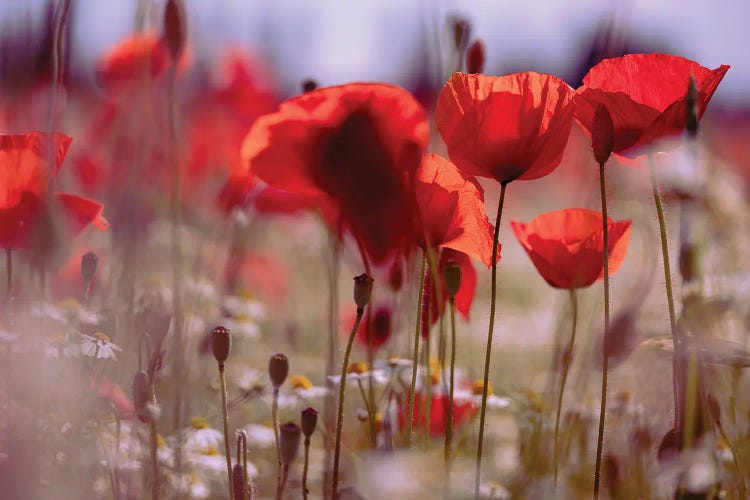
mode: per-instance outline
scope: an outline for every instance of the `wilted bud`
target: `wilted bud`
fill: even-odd
[[[637,343],[637,336],[636,323],[638,316],[638,310],[631,306],[615,315],[609,326],[605,331],[603,337],[603,354],[607,356],[611,363],[617,363],[626,359],[635,347]]]
[[[230,331],[226,328],[222,326],[216,326],[211,333],[211,348],[215,358],[220,366],[224,364],[228,357],[231,346],[231,338]]]
[[[469,41],[471,30],[471,26],[468,20],[460,16],[455,15],[450,17],[449,20],[452,29],[454,40],[454,47],[460,52],[464,51]]]
[[[307,93],[317,89],[318,87],[318,82],[312,79],[306,79],[302,81],[302,89],[304,93]]]
[[[301,426],[303,434],[308,438],[313,434],[316,429],[318,412],[311,407],[309,407],[301,412]]]
[[[486,55],[485,54],[486,52],[484,44],[481,39],[477,39],[468,48],[466,56],[466,62],[467,72],[473,74],[482,73],[484,69]]]
[[[289,365],[288,358],[282,353],[278,353],[270,358],[268,368],[270,380],[275,388],[279,388],[283,384],[287,377],[289,372]]]
[[[363,310],[368,304],[370,300],[374,281],[370,276],[364,273],[354,278],[354,300],[357,306],[358,310]]]
[[[280,426],[279,447],[281,462],[286,465],[291,463],[295,460],[299,450],[301,434],[301,428],[296,424],[292,422],[288,422]]]
[[[596,162],[600,165],[604,165],[612,153],[614,146],[614,126],[612,118],[606,106],[600,103],[595,110],[591,129],[592,141],[592,148]]]
[[[133,401],[137,417],[142,422],[146,423],[150,421],[150,413],[148,405],[153,403],[155,399],[152,386],[147,373],[143,370],[139,370],[134,376],[133,383]]]
[[[87,285],[91,283],[95,275],[97,269],[98,259],[97,255],[92,252],[88,252],[82,256],[81,261],[81,274],[83,281],[83,283]]]
[[[173,61],[177,61],[184,49],[186,35],[186,31],[184,7],[178,0],[168,0],[165,8],[164,17],[164,39]]]
[[[695,136],[697,134],[698,126],[698,93],[695,78],[691,74],[689,81],[686,102],[686,129],[691,136]]]
[[[462,277],[460,265],[453,261],[448,261],[443,268],[443,276],[446,287],[446,291],[451,298],[455,297],[460,287]]]

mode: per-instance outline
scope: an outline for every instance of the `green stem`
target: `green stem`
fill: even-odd
[[[609,271],[609,246],[608,223],[608,216],[606,192],[606,183],[604,163],[599,163],[601,204],[602,210],[603,246],[603,268],[604,290],[604,320],[605,332],[609,329],[610,319],[610,294]],[[595,469],[594,491],[593,495],[596,500],[599,496],[599,492],[601,475],[601,466],[606,409],[608,378],[608,354],[603,347],[602,352],[603,361],[602,366],[601,397]]]
[[[413,447],[413,422],[416,382],[418,361],[420,329],[421,323],[423,294],[426,275],[426,265],[427,261],[426,254],[423,253],[421,266],[419,291],[418,292],[417,312],[414,343],[413,354],[413,361],[407,418],[407,438],[409,447]]]
[[[425,388],[426,392],[425,409],[425,448],[429,449],[430,443],[431,421],[432,393],[431,355],[430,323],[431,319],[430,311],[431,309],[432,300],[430,299],[427,304],[427,312],[426,317],[427,325],[423,326],[427,331],[424,348],[425,352]]]
[[[223,363],[219,363],[219,371],[221,387],[223,421],[224,444],[225,446],[225,454],[227,467],[229,496],[230,500],[234,500],[233,478],[230,449],[228,413],[227,402],[227,389],[225,373],[225,368]]]
[[[451,321],[451,341],[450,371],[449,386],[449,398],[447,414],[444,457],[445,464],[444,485],[444,498],[450,498],[450,482],[452,459],[453,421],[454,383],[456,350],[455,304],[455,296],[451,296],[449,300]]]
[[[277,455],[277,495],[279,490],[282,479],[282,464],[280,452],[278,418],[278,405],[279,387],[275,386],[273,390],[272,403],[272,423],[274,431],[276,455]]]
[[[306,500],[308,499],[308,495],[307,480],[309,461],[309,450],[311,441],[309,437],[305,437],[304,444],[304,459],[303,472],[302,485],[303,499]]]
[[[554,439],[554,477],[555,485],[557,484],[558,470],[559,448],[558,438],[559,434],[559,426],[562,407],[563,396],[572,356],[576,332],[577,320],[577,297],[575,288],[569,289],[572,314],[572,326],[571,335],[567,350],[563,353],[563,361],[561,382],[558,396],[555,422]]]
[[[489,375],[496,304],[497,280],[497,262],[499,231],[507,185],[507,182],[502,182],[495,225],[492,255],[491,288],[491,298],[489,324],[485,357],[483,384],[482,402],[480,413],[479,433],[476,460],[475,484],[474,495],[475,499],[479,497],[484,431],[488,393]]]
[[[355,322],[350,333],[342,365],[341,377],[339,387],[336,433],[332,487],[334,500],[338,500],[338,485],[339,465],[341,445],[341,439],[343,427],[343,415],[345,395],[346,378],[353,342],[364,312],[364,308],[358,308]]]

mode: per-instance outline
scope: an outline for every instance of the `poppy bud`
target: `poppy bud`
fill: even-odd
[[[604,479],[605,485],[609,493],[611,498],[617,498],[618,494],[621,490],[623,485],[621,483],[623,478],[621,477],[619,461],[616,456],[606,453],[603,458],[603,462],[602,467],[603,471],[602,476]]]
[[[301,428],[296,424],[292,422],[287,422],[280,427],[279,444],[279,449],[281,461],[283,464],[287,465],[293,462],[297,456],[300,444],[301,432]]]
[[[454,261],[448,261],[443,268],[443,277],[449,297],[454,298],[460,288],[462,276],[460,266]]]
[[[371,296],[373,283],[373,279],[365,273],[364,273],[354,278],[354,300],[357,306],[358,310],[363,310],[369,303]]]
[[[222,326],[216,326],[211,333],[211,348],[215,358],[221,367],[228,357],[231,346],[231,338],[230,331],[226,328]]]
[[[88,252],[82,256],[81,261],[81,274],[84,284],[89,284],[93,279],[95,275],[97,269],[98,259],[97,255],[92,252]]]
[[[182,4],[178,4],[178,0],[168,0],[164,13],[164,39],[173,61],[177,61],[184,49],[186,35],[184,10]]]
[[[309,407],[301,412],[301,425],[302,431],[307,438],[311,437],[316,429],[318,412],[311,407]]]
[[[614,126],[611,115],[605,105],[599,104],[595,110],[592,125],[592,147],[595,159],[599,165],[604,165],[613,151],[614,145]]]
[[[696,272],[696,250],[694,246],[688,243],[681,245],[679,256],[679,270],[684,283],[690,282],[694,279]]]
[[[134,375],[133,384],[133,401],[137,417],[138,417],[141,422],[146,423],[150,421],[150,413],[148,409],[148,405],[153,402],[155,398],[153,393],[153,389],[150,383],[148,375],[145,370],[140,370]]]
[[[485,52],[486,52],[484,44],[481,39],[477,39],[468,48],[466,56],[467,73],[474,74],[482,73],[485,63]]]
[[[389,286],[394,292],[398,292],[402,288],[403,284],[403,267],[400,259],[396,259],[391,267],[389,274]]]
[[[318,82],[312,79],[306,79],[302,81],[302,89],[304,93],[307,93],[317,89],[318,87]]]
[[[692,74],[689,80],[686,103],[686,129],[691,136],[695,136],[697,134],[698,126],[698,93],[695,79]]]
[[[240,500],[244,498],[245,485],[242,483],[245,483],[244,470],[241,464],[239,463],[234,465],[232,472],[232,479],[234,494],[234,499]]]
[[[454,39],[454,47],[459,51],[465,50],[470,36],[471,26],[468,20],[460,16],[451,16],[450,21],[452,28]]]
[[[289,365],[288,358],[282,353],[278,353],[270,358],[268,368],[269,376],[274,388],[278,388],[283,384],[287,377],[289,372]]]

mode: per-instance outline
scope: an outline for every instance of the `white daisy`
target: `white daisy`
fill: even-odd
[[[111,358],[116,359],[115,351],[122,351],[122,348],[112,342],[104,333],[98,332],[92,336],[81,334],[81,353],[86,356],[101,359],[106,359]]]
[[[269,448],[275,446],[275,437],[273,428],[264,425],[254,424],[249,424],[244,428],[247,434],[248,447],[253,446],[259,448]]]
[[[264,319],[266,315],[265,306],[259,301],[250,297],[241,295],[229,295],[224,298],[223,305],[226,310],[231,316],[236,318],[241,317],[250,320],[260,321]]]
[[[211,428],[207,420],[200,417],[196,417],[191,420],[192,427],[188,431],[185,444],[186,451],[197,451],[213,448],[219,449],[223,444],[223,435],[221,431]]]

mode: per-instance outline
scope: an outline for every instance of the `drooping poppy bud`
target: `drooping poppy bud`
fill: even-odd
[[[466,54],[466,61],[467,73],[474,74],[482,73],[485,64],[486,54],[485,45],[481,39],[476,39],[469,47]]]
[[[98,259],[97,255],[92,252],[88,252],[82,256],[81,261],[81,274],[84,284],[87,285],[91,283],[95,275],[97,269]]]
[[[318,82],[313,79],[306,79],[302,81],[302,87],[303,93],[307,93],[317,89],[318,87]]]
[[[226,328],[222,326],[217,326],[212,330],[211,337],[211,348],[215,358],[221,367],[228,357],[231,346],[231,338],[230,331]]]
[[[173,61],[177,61],[184,49],[186,34],[186,22],[184,10],[184,6],[176,0],[168,0],[164,13],[164,39]]]
[[[133,384],[133,401],[137,417],[141,422],[146,423],[150,422],[151,416],[148,407],[149,404],[154,402],[155,396],[154,398],[153,387],[150,383],[148,375],[145,370],[140,370],[134,375]]]
[[[372,291],[373,281],[374,281],[370,276],[364,273],[354,278],[354,300],[358,310],[363,310],[368,304],[370,300]]]
[[[461,267],[454,261],[448,261],[443,269],[443,277],[449,297],[454,298],[458,291],[461,285]]]
[[[287,422],[280,427],[279,444],[279,449],[281,462],[286,465],[290,464],[296,459],[300,445],[301,429],[298,425],[292,422]]]
[[[306,438],[310,438],[315,431],[316,430],[318,413],[318,412],[310,406],[301,412],[301,425],[302,431]]]
[[[689,79],[686,103],[686,121],[685,126],[690,136],[694,137],[697,133],[698,129],[698,118],[699,114],[698,101],[698,92],[696,84],[695,77],[691,74]]]
[[[289,372],[289,365],[288,358],[282,353],[278,353],[270,358],[268,367],[269,377],[275,389],[278,388],[283,384],[287,377]]]
[[[600,104],[597,107],[594,114],[591,133],[592,137],[592,147],[595,159],[599,165],[604,165],[613,151],[614,145],[614,124],[611,116],[605,105]]]
[[[471,26],[468,20],[458,15],[450,16],[449,21],[451,25],[454,39],[454,46],[457,51],[462,52],[468,44],[471,32]]]

